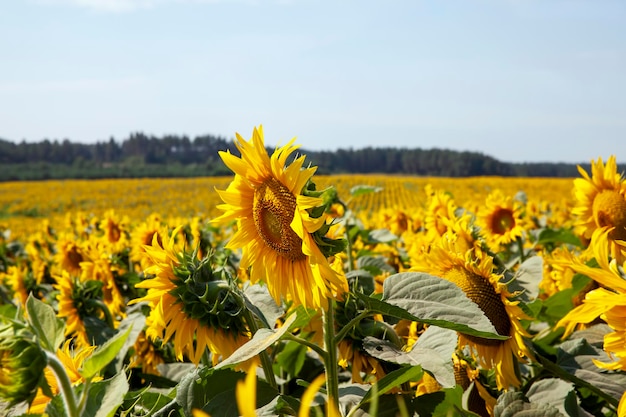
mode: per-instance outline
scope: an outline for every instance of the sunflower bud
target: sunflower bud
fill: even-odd
[[[214,272],[212,263],[213,253],[199,261],[194,254],[185,252],[182,257],[182,265],[174,270],[180,284],[171,292],[180,302],[183,310],[191,317],[212,328],[225,330],[234,334],[240,334],[246,331],[242,316],[242,303],[237,301],[237,296],[228,281],[222,279],[222,274]]]
[[[0,341],[0,398],[12,404],[16,404],[23,401],[30,401],[36,393],[38,385],[42,379],[47,362],[45,354],[41,348],[33,342],[18,336],[11,336]]]

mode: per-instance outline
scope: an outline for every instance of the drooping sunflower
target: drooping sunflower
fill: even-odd
[[[523,236],[524,230],[522,216],[523,206],[520,202],[516,201],[510,196],[505,196],[501,190],[496,190],[487,196],[485,206],[477,213],[477,223],[481,228],[483,234],[488,244],[492,249],[497,250],[502,246],[505,246]]]
[[[499,335],[510,336],[507,340],[487,339],[459,333],[459,346],[469,346],[478,364],[485,369],[495,369],[497,389],[507,389],[511,386],[519,386],[520,382],[516,373],[518,362],[533,356],[524,343],[524,338],[530,336],[520,323],[520,319],[530,319],[519,306],[519,302],[511,299],[513,295],[508,290],[507,285],[500,282],[501,275],[494,273],[493,259],[489,256],[475,257],[471,249],[462,254],[455,247],[453,242],[442,241],[440,245],[432,247],[429,257],[423,258],[424,262],[414,265],[411,270],[428,273],[445,279],[455,284],[463,290],[469,299],[477,304],[494,326]]]
[[[63,270],[61,274],[54,277],[57,283],[53,287],[59,291],[57,296],[58,304],[58,317],[66,319],[66,324],[65,335],[76,338],[76,346],[83,347],[92,345],[85,326],[85,318],[90,317],[98,317],[112,323],[112,319],[109,314],[108,310],[101,301],[102,295],[102,283],[98,281],[82,279],[78,276],[71,276],[67,271]]]
[[[610,255],[621,263],[626,259],[626,180],[617,171],[616,156],[609,156],[605,166],[601,158],[591,165],[591,177],[580,165],[578,169],[583,178],[574,178],[574,192],[576,200],[576,204],[571,213],[575,219],[575,229],[584,239],[590,239],[596,229],[603,229],[610,230],[608,235],[609,241]]]
[[[172,341],[176,358],[181,362],[185,355],[194,363],[198,365],[207,347],[213,355],[212,359],[214,363],[229,356],[251,337],[238,307],[224,286],[226,282],[215,278],[212,274],[210,264],[192,258],[192,254],[179,247],[176,238],[180,231],[180,226],[169,236],[165,236],[163,246],[155,233],[151,246],[145,246],[146,255],[150,258],[151,266],[145,271],[149,278],[137,284],[136,287],[147,289],[146,296],[130,301],[131,304],[147,300],[151,309],[147,322],[146,334],[149,338],[162,340],[163,344]]]
[[[56,355],[63,365],[72,384],[76,385],[85,381],[79,371],[85,359],[90,356],[96,347],[94,346],[88,346],[72,349],[71,344],[72,340],[66,340],[57,350]],[[35,397],[30,405],[29,414],[43,414],[47,405],[52,399],[45,395],[40,387]],[[57,380],[54,374],[48,366],[44,371],[44,376],[50,388],[51,392],[55,395],[59,393],[59,389]],[[102,376],[97,375],[90,381],[94,382],[102,380]]]
[[[241,268],[251,267],[251,282],[265,281],[270,293],[278,304],[284,298],[290,299],[297,305],[313,308],[325,308],[333,294],[347,289],[346,279],[332,269],[317,243],[314,234],[326,225],[326,214],[322,213],[319,217],[312,217],[309,211],[323,205],[322,198],[304,195],[303,191],[317,167],[302,168],[306,156],[296,157],[287,167],[287,159],[298,148],[293,139],[286,145],[276,149],[270,158],[265,148],[262,126],[254,129],[251,141],[247,141],[237,133],[235,144],[242,156],[238,157],[228,152],[220,152],[221,159],[235,173],[235,177],[226,190],[217,190],[224,203],[217,207],[225,212],[212,222],[221,223],[237,220],[237,230],[226,246],[232,249],[242,249]]]

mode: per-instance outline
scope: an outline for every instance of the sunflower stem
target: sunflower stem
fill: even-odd
[[[316,352],[321,358],[324,362],[326,361],[327,353],[324,349],[313,343],[307,340],[287,332],[284,336],[286,340],[287,339],[306,346]]]
[[[326,372],[326,386],[329,406],[334,406],[337,410],[339,409],[338,378],[338,365],[337,344],[335,340],[335,320],[334,316],[335,302],[333,299],[329,299],[328,307],[324,312],[323,317],[324,339],[324,345],[326,352],[324,363]]]
[[[268,354],[266,350],[263,350],[259,355],[264,372],[266,380],[274,389],[278,390],[278,388],[273,370],[272,363]],[[244,308],[244,317],[253,336],[258,330],[258,326],[251,312],[248,308]]]
[[[335,344],[337,344],[345,337],[348,332],[362,320],[367,317],[374,314],[372,311],[367,310],[362,312],[353,318],[344,326],[342,328],[335,336]]]
[[[48,365],[52,370],[58,382],[59,389],[68,415],[68,417],[80,417],[77,401],[68,375],[63,364],[61,362],[56,355],[49,351],[45,351]]]

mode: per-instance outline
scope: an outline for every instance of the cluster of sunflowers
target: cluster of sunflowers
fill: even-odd
[[[626,416],[626,203],[626,181],[617,171],[615,158],[593,161],[591,176],[580,167],[581,178],[574,179],[572,201],[533,203],[522,191],[512,196],[496,188],[482,201],[458,205],[452,193],[426,185],[419,207],[399,209],[400,201],[365,216],[344,200],[332,183],[320,190],[314,181],[315,167],[307,166],[294,140],[268,154],[260,126],[248,141],[238,134],[235,143],[241,155],[220,152],[220,157],[235,174],[225,189],[218,189],[220,215],[207,220],[199,217],[170,221],[153,214],[137,225],[110,209],[99,218],[69,214],[62,228],[47,221],[39,231],[21,240],[11,239],[6,230],[0,240],[0,412],[8,415],[93,416],[108,415],[143,416],[367,415],[474,416],[571,415]],[[349,199],[379,196],[380,186],[365,185],[349,190]]]

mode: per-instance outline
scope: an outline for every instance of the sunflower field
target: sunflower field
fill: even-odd
[[[235,143],[240,153],[220,152],[221,159],[234,175],[216,178],[22,182],[0,183],[0,416],[102,417],[107,416],[525,416],[626,416],[626,180],[617,170],[615,156],[594,160],[574,179],[499,178],[427,178],[367,175],[315,176],[315,166],[305,166],[294,140],[268,153],[261,126],[247,140],[238,134]]]

